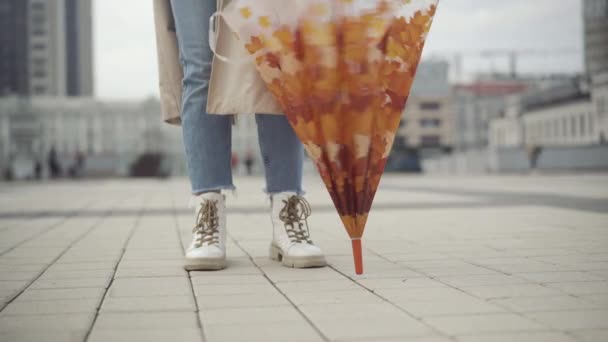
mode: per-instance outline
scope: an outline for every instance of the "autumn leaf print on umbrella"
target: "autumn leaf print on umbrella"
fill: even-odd
[[[221,13],[225,21],[250,53],[262,78],[275,97],[317,168],[327,188],[340,217],[352,241],[356,274],[362,274],[363,270],[361,241],[370,210],[406,104],[427,35],[434,16],[438,0],[233,0]]]

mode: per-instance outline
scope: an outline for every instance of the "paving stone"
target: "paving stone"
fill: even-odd
[[[608,339],[608,329],[603,329],[599,330],[581,330],[570,333],[572,334],[580,340],[586,342],[592,342],[607,341]]]
[[[589,281],[602,280],[600,277],[589,272],[581,272],[573,271],[571,272],[549,272],[529,273],[525,273],[517,274],[517,277],[538,283],[550,283],[573,282],[584,282]]]
[[[46,271],[40,276],[39,280],[56,279],[70,279],[93,278],[112,278],[113,270],[109,269],[104,270],[84,270],[62,271]]]
[[[90,298],[85,299],[75,299],[69,300],[65,299],[61,300],[41,301],[15,301],[5,308],[2,313],[4,315],[39,315],[43,314],[47,315],[79,313],[92,313],[96,311],[99,303],[98,299]]]
[[[19,296],[17,300],[30,301],[60,300],[61,299],[101,299],[106,290],[102,288],[74,288],[72,289],[28,289]]]
[[[487,333],[526,331],[537,331],[546,329],[545,327],[533,321],[514,314],[484,314],[482,315],[467,315],[447,316],[425,317],[424,321],[446,334],[451,335],[467,335]]]
[[[255,294],[241,294],[219,295],[210,294],[206,295],[197,295],[197,302],[201,311],[225,308],[236,308],[259,307],[272,307],[290,305],[289,301],[279,293],[261,295],[253,293]]]
[[[108,276],[104,278],[79,278],[57,279],[38,279],[29,287],[32,289],[43,289],[66,288],[107,288],[111,280]]]
[[[4,332],[25,331],[65,332],[79,332],[88,330],[94,319],[94,314],[88,314],[80,313],[78,314],[65,314],[43,315],[32,315],[18,316],[0,315],[0,331]]]
[[[319,334],[309,325],[305,322],[288,322],[255,324],[242,324],[236,329],[230,325],[205,325],[205,335],[208,342],[242,342],[245,335],[248,342],[282,342],[286,341],[295,342],[319,342],[323,341]]]
[[[181,277],[159,277],[157,278],[125,278],[115,279],[108,293],[108,296],[113,297],[145,297],[168,296],[184,296],[191,295],[192,291],[187,278]]]
[[[182,328],[170,330],[162,330],[151,328],[152,329],[136,330],[102,330],[94,329],[87,342],[132,342],[136,341],[155,342],[177,341],[182,342],[199,342],[203,339],[200,329],[192,328]]]
[[[502,313],[507,311],[505,309],[497,305],[471,297],[472,298],[465,298],[459,297],[456,299],[451,299],[439,301],[397,301],[397,304],[406,311],[417,317],[422,317],[446,315],[461,315],[472,314],[495,313]]]
[[[115,267],[115,263],[106,261],[107,262],[101,262],[79,263],[58,263],[54,264],[47,270],[48,272],[61,271],[89,270],[97,270],[95,269],[104,270],[113,270]]]
[[[28,281],[24,280],[20,280],[16,281],[0,281],[0,291],[6,292],[13,291],[17,291],[23,289],[28,283]]]
[[[195,302],[191,295],[189,296],[162,296],[140,297],[107,297],[104,301],[101,311],[104,312],[145,312],[156,311],[160,312],[175,311],[188,311],[192,312],[196,311]]]
[[[242,324],[261,324],[283,322],[295,322],[304,321],[304,318],[291,306],[277,306],[273,307],[245,308],[218,309],[206,311],[200,314],[204,325],[212,325],[231,324],[234,326],[239,326]]]
[[[20,330],[11,329],[10,331],[0,331],[0,341],[15,342],[42,342],[40,341],[49,342],[81,342],[86,338],[87,330],[64,331],[40,332],[33,332],[28,329]]]
[[[526,313],[525,315],[536,321],[554,329],[565,330],[602,329],[608,329],[608,310],[586,310],[582,311],[573,311],[551,312],[544,312]]]
[[[36,278],[39,274],[39,272],[37,271],[23,272],[18,272],[0,271],[0,281],[20,281],[18,282],[27,281],[31,281]]]
[[[0,274],[10,273],[15,272],[34,272],[38,273],[42,271],[47,265],[48,264],[28,264],[22,265],[12,264],[8,263],[10,264],[0,264]]]
[[[296,305],[307,305],[330,304],[336,304],[352,302],[364,304],[372,304],[381,302],[384,300],[363,289],[358,290],[347,290],[316,292],[296,292],[287,294],[288,298]]]
[[[326,304],[304,305],[299,307],[304,314],[314,322],[336,319],[340,318],[358,320],[371,317],[377,318],[400,319],[407,315],[406,313],[388,302],[371,303],[365,303],[351,302],[343,304]]]
[[[499,299],[492,299],[491,302],[506,308],[514,312],[556,311],[590,309],[598,308],[600,306],[593,303],[593,302],[570,296],[562,295],[564,296],[538,297],[523,297]]]
[[[502,334],[469,336],[461,336],[457,338],[458,342],[511,342],[515,341],[520,342],[575,342],[575,339],[565,334],[557,332],[527,332],[523,333],[516,333]]]
[[[436,280],[429,278],[376,278],[374,279],[361,279],[357,280],[358,283],[365,287],[373,290],[386,289],[420,288],[437,287],[446,287],[446,285]]]
[[[506,285],[483,286],[478,286],[460,287],[461,290],[474,296],[485,299],[504,298],[521,297],[552,296],[563,295],[564,293],[556,289],[535,284],[504,284]]]
[[[445,300],[466,299],[471,298],[471,296],[459,290],[447,287],[427,287],[423,288],[415,288],[393,289],[379,289],[374,292],[392,301],[402,300],[400,301],[432,301]]]
[[[185,277],[188,273],[181,267],[148,267],[146,268],[119,268],[114,276],[116,278],[146,278],[153,277],[151,278],[162,277]]]
[[[190,279],[193,285],[215,285],[256,284],[264,285],[269,284],[269,280],[262,275],[233,275],[235,274],[226,275],[222,273],[207,273],[207,274],[198,276],[194,276]]]
[[[427,336],[409,336],[387,337],[374,337],[372,342],[453,342],[453,340],[447,337],[444,337],[440,335],[431,335]],[[373,339],[365,338],[356,338],[348,339],[349,338],[337,340],[340,342],[359,342],[370,341]]]
[[[599,307],[606,308],[608,308],[608,294],[591,294],[589,295],[583,295],[578,297],[582,299],[590,302]]]
[[[432,267],[421,269],[416,270],[428,276],[433,277],[437,277],[455,275],[494,275],[498,273],[494,270],[488,269],[488,268],[471,265],[467,266],[451,267]]]
[[[144,268],[165,267],[172,267],[179,268],[183,267],[183,260],[181,259],[159,260],[155,260],[146,259],[142,260],[123,260],[120,262],[119,269],[131,269]]]
[[[357,338],[362,339],[366,338],[371,339],[386,337],[405,336],[422,336],[430,334],[432,330],[420,322],[403,314],[403,316],[398,318],[383,318],[370,320],[369,317],[362,319],[342,318],[338,318],[319,321],[314,321],[315,325],[327,336],[333,340],[340,340]]]
[[[608,281],[598,281],[596,282],[575,282],[553,283],[548,285],[549,287],[557,289],[569,294],[576,295],[599,294],[608,294]]]
[[[329,291],[337,291],[358,290],[362,287],[351,280],[345,279],[339,280],[329,280],[307,281],[286,282],[282,282],[275,284],[279,289],[286,294],[297,293],[313,292],[315,293]]]
[[[282,282],[304,281],[321,280],[336,280],[345,279],[342,275],[329,268],[311,269],[290,269],[278,265],[272,268],[263,268],[263,270],[270,279],[275,283]]]
[[[194,291],[197,296],[202,295],[211,295],[211,294],[220,296],[227,295],[250,294],[255,294],[263,296],[273,294],[278,292],[274,286],[268,282],[265,284],[245,284],[247,285],[239,284],[213,284],[193,285]]]
[[[440,277],[436,279],[439,281],[448,284],[455,287],[477,286],[490,285],[518,284],[529,283],[529,281],[513,276],[498,274],[492,274],[490,275],[476,275],[460,276]]]
[[[132,330],[136,329],[139,330],[154,329],[165,330],[188,329],[194,329],[198,328],[198,319],[196,314],[191,312],[148,312],[144,313],[138,312],[131,312],[127,313],[101,313],[98,317],[95,325],[95,329],[104,330]]]

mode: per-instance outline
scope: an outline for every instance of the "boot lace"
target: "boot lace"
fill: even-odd
[[[194,243],[194,248],[199,248],[205,245],[215,245],[219,244],[219,218],[217,205],[217,201],[205,201],[201,206],[198,212],[195,226],[193,229],[196,239]]]
[[[284,206],[279,215],[280,220],[284,222],[285,229],[290,240],[295,243],[304,243],[313,244],[310,238],[310,234],[307,219],[311,213],[311,206],[303,197],[295,195],[286,200],[283,200]]]

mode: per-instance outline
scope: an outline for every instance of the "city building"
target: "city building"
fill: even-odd
[[[25,95],[29,93],[29,64],[27,63],[28,55],[28,2],[21,0],[0,0],[0,96],[5,96],[11,94]]]
[[[428,149],[448,151],[453,147],[453,125],[454,109],[451,96],[447,94],[442,96],[424,96],[418,95],[410,97],[398,131],[398,144],[403,144],[408,147],[421,150]]]
[[[562,101],[535,106],[527,110],[523,115],[523,129],[525,133],[525,146],[532,147],[565,146],[590,145],[598,143],[599,139],[595,133],[596,124],[593,106],[590,98],[590,94],[582,92]]]
[[[592,99],[596,115],[596,133],[601,144],[605,144],[608,143],[608,71],[597,74],[592,77]]]
[[[449,65],[445,60],[429,60],[421,63],[418,69],[412,90],[398,130],[395,145],[397,149],[402,148],[421,150],[449,150],[453,145],[454,108],[448,79]]]
[[[492,148],[508,148],[521,147],[530,148],[580,146],[597,144],[601,141],[598,130],[596,113],[588,87],[580,78],[574,78],[572,82],[548,89],[532,91],[526,94],[509,98],[509,103],[506,108],[504,117],[493,120],[490,125],[490,140]]]
[[[166,156],[171,164],[172,174],[185,174],[184,152],[180,129],[162,123],[160,119],[160,105],[157,99],[151,99],[141,102],[101,102],[92,98],[56,97],[5,97],[0,100],[0,170],[12,164],[18,164],[22,175],[28,175],[36,161],[44,162],[50,150],[55,149],[62,165],[67,168],[76,154],[81,153],[86,156],[91,172],[106,175],[128,175],[128,167],[140,156],[147,153],[160,153]]]
[[[0,0],[0,80],[0,96],[16,95],[27,96],[93,96],[92,15],[91,0]]]
[[[585,54],[585,62],[588,75],[593,76],[608,71],[608,0],[583,0],[583,7],[584,36]]]
[[[488,146],[489,142],[489,125],[491,121],[502,116],[509,96],[527,91],[531,86],[528,81],[519,79],[514,79],[506,75],[492,75],[490,76],[483,76],[471,83],[467,84],[458,84],[454,86],[453,90],[455,105],[455,134],[454,141],[455,149],[459,151],[463,151],[475,149],[482,149]]]
[[[65,0],[66,48],[66,96],[93,96],[94,92],[93,59],[92,0]]]

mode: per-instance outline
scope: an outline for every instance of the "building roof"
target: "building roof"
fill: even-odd
[[[537,90],[529,93],[522,96],[521,103],[522,112],[524,115],[528,112],[541,109],[573,103],[585,100],[590,101],[591,95],[587,86],[578,79],[572,79],[571,82],[564,83],[547,89]]]
[[[529,89],[530,85],[526,83],[517,81],[487,81],[475,81],[474,83],[466,84],[457,84],[453,87],[455,91],[469,93],[475,96],[504,96],[523,92]]]

